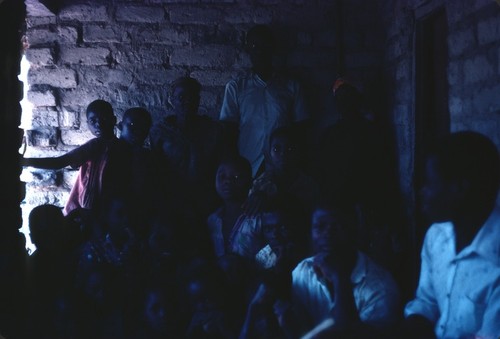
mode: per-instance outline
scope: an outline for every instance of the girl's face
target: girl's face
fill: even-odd
[[[218,169],[216,175],[216,190],[219,196],[224,200],[239,200],[243,199],[247,196],[251,179],[242,171],[235,166],[231,164],[221,164]]]
[[[108,138],[114,135],[114,128],[116,121],[113,117],[109,117],[105,114],[99,113],[100,112],[89,111],[87,114],[87,121],[88,127],[91,133],[96,137],[103,137]]]
[[[290,141],[288,138],[282,136],[280,137],[276,137],[271,141],[270,156],[271,162],[274,168],[278,170],[283,170],[295,166],[297,162],[296,148]]]

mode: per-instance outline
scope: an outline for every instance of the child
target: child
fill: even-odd
[[[76,208],[81,208],[92,209],[97,205],[105,189],[106,184],[103,179],[106,171],[109,152],[117,140],[114,134],[114,127],[116,123],[116,119],[111,104],[103,100],[96,100],[88,105],[86,112],[87,121],[89,129],[95,137],[84,144],[61,156],[50,158],[23,158],[21,162],[23,166],[29,166],[46,169],[59,169],[69,166],[76,168],[80,168],[76,181],[70,193],[69,198],[63,211],[64,215],[66,215]]]
[[[263,241],[260,223],[260,219],[255,217],[248,217],[243,213],[242,204],[246,200],[251,183],[251,168],[248,160],[240,156],[234,156],[221,162],[216,173],[216,190],[219,196],[223,201],[223,206],[213,213],[208,218],[208,225],[216,256],[219,257],[227,253],[235,253],[251,260],[253,260],[257,252],[262,246]]]
[[[264,200],[270,198],[278,193],[284,193],[289,194],[300,201],[305,207],[310,209],[319,194],[319,187],[315,180],[302,171],[299,163],[300,155],[299,142],[292,128],[288,127],[283,127],[273,131],[270,138],[269,150],[267,156],[267,163],[265,172],[255,179],[248,200],[245,204],[245,211],[252,216],[259,212],[259,208],[264,202]]]
[[[162,192],[156,188],[159,184],[161,177],[157,171],[158,167],[156,162],[150,150],[144,147],[145,140],[148,136],[152,123],[152,119],[150,113],[145,109],[141,107],[134,107],[127,110],[123,115],[122,119],[118,124],[118,128],[120,132],[119,140],[124,142],[124,153],[116,155],[113,164],[121,167],[115,170],[120,173],[122,179],[121,194],[126,194],[133,199],[133,207],[142,211],[144,215],[150,215],[150,209],[154,204],[157,196]],[[145,235],[146,229],[143,229],[142,235]]]

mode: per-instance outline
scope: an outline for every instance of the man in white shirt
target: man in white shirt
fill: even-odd
[[[310,330],[327,319],[333,320],[325,331],[330,334],[343,334],[350,337],[356,335],[375,337],[381,334],[397,321],[400,310],[399,289],[389,272],[377,264],[366,255],[356,249],[355,240],[356,219],[354,209],[336,207],[326,203],[325,206],[317,207],[312,214],[312,242],[315,255],[302,261],[292,272],[292,300],[297,322],[301,328],[301,332]]]
[[[250,161],[254,177],[263,166],[264,156],[271,132],[276,128],[307,120],[308,116],[306,112],[302,89],[297,81],[277,74],[273,67],[273,55],[274,39],[271,29],[264,25],[255,25],[247,34],[245,46],[252,64],[252,70],[246,74],[227,82],[223,102],[220,114],[220,120],[226,122],[236,134],[239,153]]]
[[[500,338],[500,211],[495,206],[500,180],[500,158],[495,145],[483,135],[473,132],[457,132],[446,138],[430,156],[427,161],[425,186],[422,191],[423,211],[432,224],[426,234],[422,250],[420,278],[415,298],[405,306],[405,338]]]

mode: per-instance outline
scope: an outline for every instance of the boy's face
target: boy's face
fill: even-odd
[[[96,137],[103,137],[107,138],[114,135],[114,128],[116,121],[115,119],[104,114],[92,111],[87,112],[87,121],[88,127],[91,133]]]
[[[137,117],[129,116],[125,116],[120,125],[120,139],[124,140],[130,144],[136,146],[142,146],[149,132],[149,127],[147,122]]]
[[[268,212],[262,213],[261,218],[262,228],[264,237],[267,243],[272,247],[276,246],[285,245],[285,244],[289,238],[289,226],[285,217],[283,214],[277,211]]]
[[[421,189],[422,207],[422,212],[429,222],[440,222],[449,221],[452,213],[454,202],[453,197],[458,193],[453,191],[453,185],[445,181],[439,171],[437,162],[435,158],[429,158],[427,161],[425,171],[425,180],[423,188]]]
[[[276,137],[271,141],[270,158],[274,168],[278,170],[283,170],[290,167],[296,165],[296,150],[288,138],[284,137]]]
[[[237,201],[245,199],[248,193],[250,186],[250,181],[251,179],[248,174],[245,173],[232,164],[221,164],[218,169],[216,175],[216,190],[219,196],[224,200],[233,200]]]
[[[312,213],[312,242],[315,253],[324,252],[330,252],[343,253],[343,249],[353,242],[350,236],[349,228],[354,226],[343,217],[340,212],[333,210],[318,208]]]
[[[170,101],[177,116],[181,118],[186,118],[191,117],[196,115],[199,107],[200,97],[195,91],[185,86],[177,86],[174,90],[171,96]]]

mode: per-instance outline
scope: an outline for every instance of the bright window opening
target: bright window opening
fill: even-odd
[[[25,131],[32,127],[32,118],[33,104],[28,99],[28,92],[30,87],[28,81],[28,73],[31,65],[24,54],[21,61],[20,73],[18,79],[23,82],[24,86],[23,100],[21,102],[22,112],[20,128],[24,129]],[[25,199],[21,204],[23,224],[20,230],[26,237],[26,248],[29,254],[31,254],[37,249],[32,242],[29,234],[28,217],[32,207],[31,207],[26,203],[27,195]],[[26,152],[27,148],[26,136],[26,132],[23,144],[19,152],[24,155],[29,156]],[[25,170],[24,169],[19,179],[24,182],[28,181]]]

